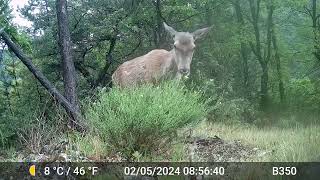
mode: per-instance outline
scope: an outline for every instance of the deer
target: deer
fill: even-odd
[[[172,50],[168,51],[164,49],[155,49],[142,56],[133,59],[125,62],[118,67],[112,75],[112,84],[119,87],[131,87],[140,85],[146,83],[156,83],[166,79],[174,79],[179,81],[183,78],[188,78],[190,74],[190,67],[196,45],[195,46],[195,41],[199,39],[205,35],[209,31],[210,27],[199,29],[191,33],[189,32],[178,32],[173,28],[168,25],[164,21],[164,29],[172,36],[174,41]]]

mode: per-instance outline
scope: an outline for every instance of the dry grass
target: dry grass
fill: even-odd
[[[98,136],[89,134],[90,135],[84,136],[84,137],[79,134],[75,134],[71,135],[70,133],[69,138],[69,140],[74,147],[75,145],[75,149],[80,151],[80,153],[84,155],[86,157],[92,160],[98,161],[102,160],[107,156],[109,152],[107,146]]]
[[[265,152],[270,152],[261,157],[256,157],[253,161],[297,162],[319,161],[320,147],[320,125],[309,126],[307,127],[299,126],[288,128],[280,128],[274,127],[262,128],[258,128],[254,126],[234,125],[227,125],[220,123],[211,123],[203,122],[196,127],[193,132],[195,136],[212,137],[216,135],[221,138],[227,140],[239,140],[246,145],[259,148],[265,150]]]
[[[271,127],[265,128],[260,128],[250,125],[235,124],[211,123],[203,122],[193,128],[193,136],[200,137],[214,137],[215,135],[227,141],[240,140],[243,145],[253,148],[259,148],[259,152],[263,153],[263,155],[260,154],[252,159],[248,161],[265,162],[300,162],[319,161],[320,148],[320,126],[316,125],[304,127],[303,126],[299,126],[288,128]],[[73,141],[73,142],[82,153],[87,156],[98,160],[104,157],[108,156],[108,150],[110,153],[110,149],[96,136],[89,136],[84,137],[76,136]],[[188,161],[188,153],[186,149],[185,144],[177,139],[176,143],[172,147],[171,153],[165,159],[169,161]],[[165,157],[154,157],[151,159],[144,156],[143,161],[160,161]]]

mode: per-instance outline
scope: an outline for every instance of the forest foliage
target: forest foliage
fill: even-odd
[[[162,23],[165,22],[180,31],[193,31],[199,28],[213,26],[207,37],[198,41],[191,68],[191,78],[185,83],[189,89],[199,91],[208,102],[208,119],[213,121],[249,123],[259,125],[271,125],[283,118],[293,119],[297,122],[301,123],[318,121],[320,110],[319,88],[320,58],[320,6],[316,0],[287,0],[283,1],[269,0],[152,0],[68,0],[69,24],[77,83],[79,101],[96,100],[101,88],[109,87],[113,71],[123,62],[144,54],[152,49],[161,48],[169,50],[172,46],[172,39],[165,31]],[[67,116],[41,85],[7,47],[1,40],[0,60],[0,143],[4,145],[19,139],[19,134],[23,134],[41,118],[50,127],[57,126],[57,119],[63,119]],[[28,4],[20,9],[23,16],[33,23],[32,27],[22,27],[12,22],[12,15],[8,0],[0,0],[0,24],[16,43],[20,45],[26,54],[32,58],[34,63],[59,90],[63,92],[62,66],[58,42],[58,33],[55,0],[29,0]],[[112,94],[106,96],[106,103],[112,103]],[[65,127],[66,123],[59,120],[59,126]],[[130,104],[130,99],[126,99],[126,103]]]

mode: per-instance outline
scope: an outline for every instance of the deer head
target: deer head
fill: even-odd
[[[208,32],[210,28],[207,28],[199,29],[192,33],[188,32],[177,32],[176,30],[164,23],[164,27],[166,31],[170,33],[173,38],[174,42],[173,56],[177,66],[178,70],[178,76],[182,76],[187,77],[190,73],[190,66],[192,59],[195,47],[196,47],[195,42],[198,39],[202,37]]]

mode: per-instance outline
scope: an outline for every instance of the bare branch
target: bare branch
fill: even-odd
[[[36,68],[32,62],[31,58],[27,57],[23,52],[21,48],[13,42],[7,33],[3,31],[3,28],[1,32],[0,30],[0,35],[7,45],[22,62],[29,70],[35,77],[45,88],[52,96],[58,102],[64,107],[68,114],[72,117],[71,119],[75,118],[82,119],[81,113],[77,111],[71,104],[56,88],[44,75],[43,73]],[[75,123],[84,130],[84,127],[80,124],[77,122],[73,122]]]

